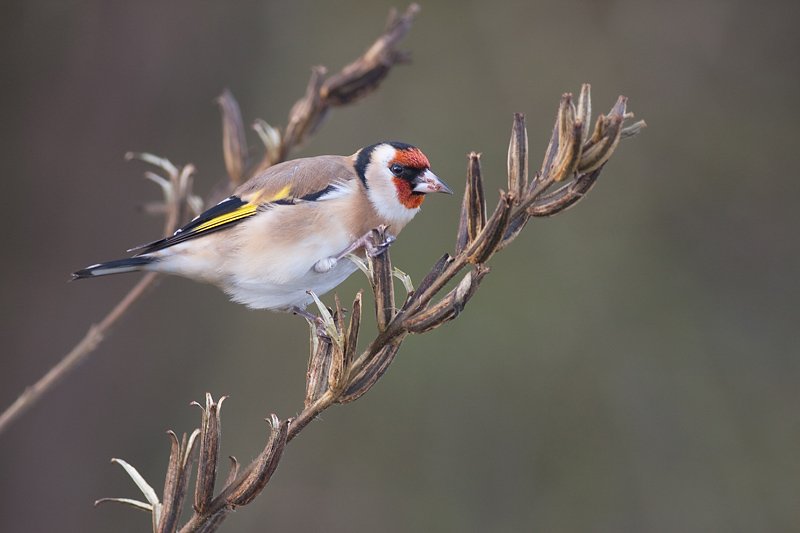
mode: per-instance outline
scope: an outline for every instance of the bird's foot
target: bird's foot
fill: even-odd
[[[352,257],[357,250],[363,248],[369,257],[375,257],[385,252],[388,248],[396,239],[393,235],[386,234],[384,239],[378,242],[374,232],[370,231],[356,240],[335,257],[328,257],[320,260],[313,265],[313,270],[318,273],[325,273],[335,268],[339,260],[348,256]]]
[[[393,235],[386,233],[384,239],[379,241],[375,231],[370,231],[363,235],[350,244],[347,248],[337,255],[335,259],[341,259],[361,248],[365,250],[368,256],[375,257],[385,252],[396,239]]]

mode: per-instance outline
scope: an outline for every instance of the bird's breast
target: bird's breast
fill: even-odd
[[[303,307],[311,300],[306,291],[311,290],[318,294],[324,294],[334,288],[357,269],[350,260],[342,259],[330,271],[321,273],[314,270],[314,265],[322,259],[337,256],[357,238],[352,228],[346,225],[341,217],[329,216],[325,210],[313,209],[314,205],[304,206],[288,206],[271,210],[259,215],[237,227],[229,243],[229,252],[221,268],[221,284],[234,300],[258,308],[287,308],[295,305]]]

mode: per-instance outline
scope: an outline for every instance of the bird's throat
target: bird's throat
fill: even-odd
[[[421,193],[415,193],[413,190],[410,182],[404,179],[398,178],[392,178],[397,191],[397,196],[400,203],[405,207],[409,209],[415,209],[420,207],[424,200],[425,195]]]

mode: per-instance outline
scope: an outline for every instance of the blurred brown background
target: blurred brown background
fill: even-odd
[[[409,339],[388,374],[361,402],[330,410],[292,444],[266,493],[230,518],[223,531],[682,531],[795,531],[800,529],[800,463],[797,200],[800,190],[792,149],[798,117],[797,2],[548,0],[537,2],[426,2],[406,43],[415,61],[394,71],[378,93],[350,108],[337,110],[299,155],[351,152],[378,139],[398,139],[421,145],[442,177],[461,190],[468,150],[481,150],[491,203],[503,180],[512,112],[527,113],[534,166],[539,164],[560,94],[592,82],[595,110],[607,110],[620,92],[650,128],[624,144],[587,200],[561,217],[534,221],[514,245],[497,257],[482,289],[459,320],[434,333]],[[381,30],[391,2],[117,2],[44,1],[4,3],[0,25],[2,149],[4,172],[0,404],[4,408],[68,350],[136,282],[133,276],[66,284],[69,272],[158,236],[162,222],[136,210],[160,193],[141,177],[144,165],[122,161],[126,150],[149,151],[198,166],[198,191],[207,192],[224,173],[216,96],[228,86],[240,101],[246,122],[258,117],[281,126],[315,63],[337,69],[357,56]],[[140,495],[111,457],[129,459],[160,491],[168,450],[164,430],[191,431],[199,413],[187,404],[208,392],[231,395],[223,410],[224,453],[248,462],[264,440],[266,414],[293,415],[302,405],[307,333],[301,319],[237,307],[215,288],[169,277],[129,313],[95,355],[0,437],[0,532],[141,532],[150,528],[147,515],[119,507],[92,508],[96,497]],[[432,262],[453,245],[459,200],[435,196],[392,249],[394,261],[418,281]],[[348,301],[365,281],[355,274],[338,292]]]

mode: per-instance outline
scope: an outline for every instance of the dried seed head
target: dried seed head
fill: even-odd
[[[194,509],[200,513],[205,513],[213,499],[217,468],[218,456],[221,438],[221,425],[220,416],[221,406],[226,396],[221,397],[218,402],[214,402],[213,398],[210,393],[206,393],[205,404],[203,411],[202,422],[200,434],[200,449],[198,463],[198,468],[194,499]],[[196,401],[192,404],[202,407]]]
[[[596,182],[603,168],[602,166],[589,173],[582,174],[572,181],[550,194],[539,198],[529,207],[527,211],[530,216],[540,217],[551,216],[563,211],[578,202],[591,188]]]
[[[395,338],[392,342],[380,348],[370,360],[351,378],[348,386],[336,402],[342,404],[351,402],[356,400],[362,396],[371,389],[384,373],[393,360],[400,346],[404,337],[400,336]]]
[[[226,499],[229,505],[236,506],[246,505],[252,501],[263,489],[267,485],[279,462],[287,441],[288,430],[291,419],[281,421],[274,413],[271,417],[271,430],[270,437],[264,449],[254,463],[253,467],[248,474],[231,492]]]
[[[411,4],[403,15],[398,16],[396,9],[390,12],[385,31],[362,56],[328,79],[323,86],[321,91],[322,97],[328,105],[337,106],[351,103],[375,90],[387,75],[394,64],[406,62],[410,59],[408,54],[397,50],[399,43],[409,31],[414,18],[421,8],[416,4]]]
[[[527,188],[528,178],[528,141],[524,115],[520,113],[515,113],[511,136],[509,144],[507,161],[508,181],[508,190],[515,195],[518,199],[523,197],[524,192]]]
[[[307,408],[324,394],[328,390],[330,369],[331,368],[332,356],[334,349],[332,340],[328,337],[320,337],[315,344],[312,351],[307,371],[306,386],[306,392],[304,405]]]
[[[497,207],[481,233],[472,245],[467,252],[469,257],[469,261],[474,264],[480,264],[486,262],[496,251],[504,235],[509,223],[511,213],[514,203],[514,198],[513,194],[501,191]]]
[[[620,138],[622,139],[634,136],[641,132],[647,125],[644,120],[641,120],[623,128],[621,132]]]
[[[601,121],[599,121],[592,138],[593,142],[591,145],[585,148],[578,166],[578,172],[582,174],[591,172],[600,167],[609,159],[615,150],[620,138],[625,117],[625,108],[628,99],[621,95],[609,114]],[[600,132],[600,139],[595,141],[595,139],[599,128]]]
[[[301,145],[308,135],[312,134],[319,125],[327,112],[327,107],[322,105],[320,97],[320,92],[326,71],[325,67],[317,66],[312,68],[312,72],[304,96],[294,104],[290,112],[286,128],[282,141],[280,159],[284,160],[288,154],[289,149]]]
[[[352,306],[352,310],[345,338],[344,347],[344,356],[343,363],[344,371],[342,381],[343,385],[347,383],[349,377],[350,369],[356,353],[362,313],[362,298],[363,292],[359,291],[354,300]]]
[[[396,313],[392,265],[388,248],[374,256],[368,256],[372,278],[372,287],[375,295],[376,317],[379,331],[384,331]],[[385,226],[381,226],[372,230],[371,234],[374,244],[386,242],[392,239]]]
[[[423,333],[436,328],[458,316],[466,304],[476,291],[481,280],[489,272],[489,268],[478,264],[473,271],[467,273],[457,286],[453,289],[437,303],[417,312],[408,319],[406,323],[407,330],[413,333]]]
[[[558,117],[558,151],[552,163],[548,169],[548,179],[557,182],[573,176],[577,167],[583,143],[582,138],[583,124],[576,119],[576,109],[573,103],[571,94],[567,93],[562,96]]]
[[[242,118],[238,103],[230,91],[226,89],[217,99],[222,115],[223,153],[228,176],[234,188],[243,181],[247,158],[247,146]]]
[[[480,154],[472,151],[468,156],[468,165],[465,192],[463,197],[462,206],[456,242],[456,250],[457,254],[472,244],[486,223],[486,207],[480,162]]]
[[[261,119],[256,119],[253,124],[252,127],[259,137],[264,146],[265,152],[261,162],[256,167],[251,170],[250,175],[254,175],[267,168],[279,162],[281,151],[281,135],[279,130]]]
[[[196,448],[195,443],[201,431],[195,430],[188,438],[185,433],[179,441],[174,431],[167,431],[171,441],[171,452],[165,481],[161,516],[156,529],[157,533],[170,533],[176,530],[187,492],[188,479],[191,471],[191,462]]]

